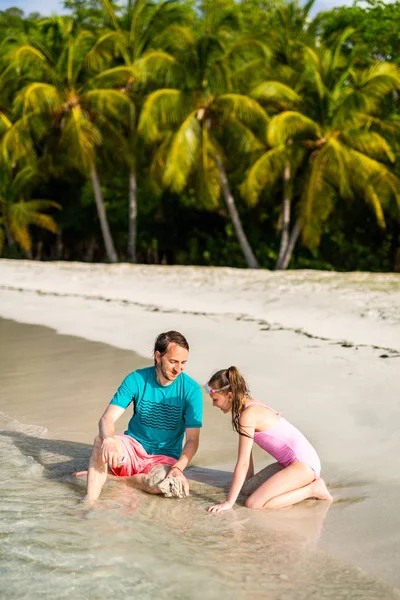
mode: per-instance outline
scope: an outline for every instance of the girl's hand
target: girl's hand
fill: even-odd
[[[232,508],[232,506],[234,505],[227,501],[223,502],[223,503],[209,507],[208,510],[210,512],[217,513],[222,512],[228,510]]]

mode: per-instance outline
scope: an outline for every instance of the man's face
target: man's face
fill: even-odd
[[[155,357],[158,370],[167,381],[171,382],[175,380],[185,368],[188,357],[188,350],[174,343],[170,343],[166,353],[162,356],[156,350]]]

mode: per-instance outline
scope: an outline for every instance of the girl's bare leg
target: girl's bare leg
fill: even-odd
[[[265,482],[278,472],[284,469],[285,467],[279,463],[275,462],[265,467],[260,471],[258,472],[245,482],[241,490],[241,494],[246,496],[250,496],[254,492]]]
[[[332,501],[332,497],[329,493],[323,480],[321,479],[314,480],[315,475],[312,469],[304,463],[299,462],[295,462],[274,475],[259,487],[246,501],[246,506],[250,508],[262,508],[275,509],[287,507],[309,498],[314,498]]]

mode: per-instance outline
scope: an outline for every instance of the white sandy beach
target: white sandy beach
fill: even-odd
[[[150,358],[154,338],[162,330],[177,329],[186,335],[192,348],[187,372],[201,383],[216,369],[236,364],[249,381],[253,395],[280,410],[307,435],[319,452],[323,466],[323,474],[337,502],[330,511],[321,540],[322,548],[392,585],[400,587],[398,568],[400,557],[400,519],[397,508],[400,499],[398,459],[400,451],[400,275],[357,273],[342,274],[311,271],[295,271],[284,273],[213,268],[139,266],[127,265],[93,265],[78,263],[46,263],[0,260],[0,317],[26,323],[49,326],[59,332],[109,344]],[[225,419],[207,406],[201,447],[195,464],[233,470],[237,442]]]

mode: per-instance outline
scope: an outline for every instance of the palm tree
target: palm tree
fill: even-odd
[[[57,233],[57,224],[51,215],[45,214],[46,210],[52,208],[61,209],[60,204],[49,200],[30,199],[31,188],[40,178],[38,171],[30,165],[20,168],[18,172],[9,165],[5,164],[5,161],[0,159],[1,166],[0,171],[0,257],[3,253],[5,241],[10,248],[15,243],[22,248],[29,258],[32,258],[32,239],[30,231],[32,225],[49,231],[53,233]]]
[[[193,179],[198,194],[205,206],[215,209],[222,194],[248,267],[259,268],[258,263],[246,236],[229,184],[226,169],[228,158],[224,153],[222,143],[223,134],[229,132],[229,137],[237,141],[235,152],[251,152],[262,147],[253,130],[267,125],[267,115],[258,102],[247,95],[234,92],[233,76],[229,51],[233,51],[234,34],[232,13],[221,10],[212,10],[212,3],[206,3],[202,29],[197,37],[190,29],[175,25],[172,36],[164,36],[165,49],[172,54],[179,52],[182,77],[180,84],[174,88],[159,89],[149,94],[145,101],[140,119],[139,130],[148,141],[159,143],[153,165],[153,175],[159,174],[162,184],[179,194]]]
[[[104,86],[120,89],[129,95],[133,102],[127,127],[127,133],[129,173],[129,217],[128,256],[131,262],[136,263],[137,215],[137,146],[138,142],[137,117],[142,101],[144,84],[150,79],[162,84],[169,75],[171,69],[175,64],[173,57],[164,52],[155,49],[158,36],[166,31],[172,22],[185,20],[185,12],[182,7],[169,1],[155,5],[148,0],[129,0],[126,12],[119,18],[116,13],[115,8],[110,0],[102,0],[111,28],[119,35],[116,39],[115,48],[118,56],[122,59],[123,65],[108,69],[98,77],[98,82]]]
[[[117,262],[118,258],[109,226],[96,163],[97,155],[105,144],[110,149],[119,147],[119,156],[125,156],[126,143],[118,126],[128,122],[131,109],[131,100],[121,91],[102,88],[97,85],[96,77],[112,59],[115,37],[115,32],[106,32],[98,38],[94,33],[84,30],[75,32],[73,22],[69,19],[58,19],[54,22],[65,42],[61,51],[53,54],[50,48],[24,44],[15,50],[12,62],[13,67],[21,79],[23,87],[14,100],[14,111],[17,119],[13,126],[4,136],[4,148],[10,157],[18,156],[20,144],[26,144],[26,136],[30,137],[33,145],[48,156],[49,162],[63,161],[75,167],[91,179],[103,238],[109,262]]]
[[[400,87],[400,70],[395,66],[388,63],[375,65],[369,69],[359,71],[341,52],[341,45],[352,32],[347,30],[333,48],[320,47],[316,50],[307,49],[306,71],[308,84],[298,110],[285,110],[275,115],[269,123],[267,135],[269,147],[250,169],[242,187],[242,192],[250,202],[256,202],[261,190],[265,188],[271,189],[278,180],[286,177],[288,183],[288,164],[291,172],[291,189],[298,189],[298,215],[289,237],[288,232],[291,198],[288,194],[285,237],[282,241],[276,269],[287,269],[298,236],[302,233],[303,242],[311,248],[319,244],[323,224],[329,216],[338,197],[349,200],[356,196],[363,197],[373,210],[380,227],[385,226],[384,209],[389,210],[393,203],[400,205],[400,181],[387,166],[394,162],[394,154],[388,140],[388,133],[398,127],[395,122],[390,123],[379,118],[379,110],[386,95]]]

